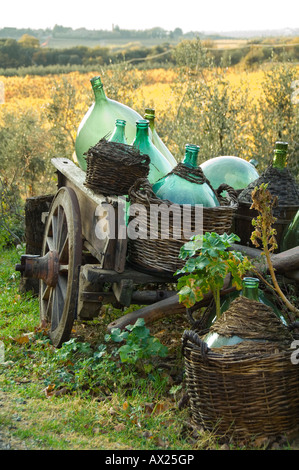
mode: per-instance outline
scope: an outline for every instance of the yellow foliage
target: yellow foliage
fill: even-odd
[[[65,75],[60,75],[13,77],[8,77],[0,76],[0,80],[4,85],[5,101],[0,106],[0,122],[2,110],[9,110],[21,113],[29,108],[35,109],[38,113],[42,113],[45,106],[49,103],[51,94],[53,88],[62,81],[63,77],[67,78],[82,96],[82,101],[79,94],[78,104],[82,117],[87,110],[86,105],[86,97],[89,93],[92,100],[92,93],[90,84],[90,80],[95,74],[95,72],[84,73],[75,72]],[[153,107],[156,109],[157,119],[170,109],[175,109],[177,105],[172,91],[172,87],[176,78],[176,73],[175,69],[154,69],[145,71],[133,70],[126,73],[141,79],[143,85],[134,91],[133,102],[134,107],[142,113],[145,107]],[[227,70],[227,78],[231,85],[232,89],[249,86],[250,96],[256,100],[260,98],[262,89],[262,84],[264,77],[264,73],[262,70],[254,71],[239,71],[236,69],[232,68]]]

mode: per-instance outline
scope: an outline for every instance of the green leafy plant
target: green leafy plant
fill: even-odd
[[[225,234],[220,235],[214,232],[207,232],[203,235],[194,235],[191,240],[182,246],[180,252],[180,258],[186,261],[184,267],[175,273],[184,275],[179,278],[178,284],[179,296],[180,301],[188,308],[192,307],[196,303],[203,299],[205,294],[212,292],[215,301],[217,318],[221,315],[220,308],[220,293],[227,275],[231,274],[232,278],[232,283],[239,291],[242,287],[242,278],[246,272],[252,268],[251,263],[247,257],[238,252],[229,249],[233,243],[240,240],[236,234]]]
[[[144,360],[148,359],[154,356],[164,357],[167,355],[168,351],[167,347],[162,344],[158,339],[150,334],[150,330],[145,326],[145,322],[143,318],[138,318],[134,325],[127,325],[124,330],[117,328],[112,329],[110,334],[105,336],[106,342],[111,340],[118,343],[124,343],[119,347],[117,352],[119,355],[121,362],[125,363],[134,364],[141,361],[147,373],[151,370],[151,365],[145,366]]]

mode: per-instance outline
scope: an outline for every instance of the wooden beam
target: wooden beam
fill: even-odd
[[[186,312],[186,308],[183,304],[179,302],[179,297],[177,293],[169,298],[158,302],[152,305],[144,307],[121,317],[108,325],[108,332],[113,328],[118,328],[122,329],[129,324],[134,324],[138,318],[143,318],[147,325],[166,317],[172,317],[178,314],[184,315]],[[206,295],[205,295],[202,301],[197,303],[192,309],[194,310],[203,307],[208,306],[212,298],[212,293],[210,292]],[[230,277],[228,275],[220,295],[224,295],[233,289],[228,287],[229,285]]]
[[[299,270],[299,246],[276,254],[271,254],[271,260],[274,268],[279,274],[289,273],[287,272]],[[258,269],[264,270],[268,270],[268,268],[265,257],[262,254],[262,250],[256,248],[248,247],[243,245],[233,244],[231,248],[232,250],[239,251],[251,258]]]

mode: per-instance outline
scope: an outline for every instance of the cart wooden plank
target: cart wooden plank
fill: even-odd
[[[111,269],[121,273],[125,268],[127,244],[127,238],[118,238],[118,204],[118,197],[109,197],[95,193],[84,185],[86,173],[78,167],[74,162],[66,158],[53,158],[51,162],[57,170],[58,182],[58,188],[65,186],[74,189],[79,203],[82,227],[82,234],[85,246],[99,262],[100,266],[104,269]],[[114,237],[104,236],[106,237],[99,237],[99,232],[97,224],[99,224],[98,210],[104,204],[109,204],[113,206],[115,217],[114,229],[108,218],[105,219],[106,226],[104,235],[115,229]],[[101,223],[103,227],[104,221],[102,217]]]

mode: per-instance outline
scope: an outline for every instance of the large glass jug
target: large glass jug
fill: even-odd
[[[95,100],[83,118],[78,128],[75,143],[75,151],[78,163],[81,168],[86,172],[86,161],[84,155],[90,147],[95,145],[101,138],[105,137],[109,138],[115,127],[115,123],[116,119],[124,119],[126,122],[126,137],[129,143],[133,140],[136,130],[136,120],[141,118],[140,114],[127,106],[114,100],[108,98],[105,93],[100,77],[96,76],[90,80],[94,94]]]
[[[206,207],[218,207],[220,204],[214,191],[204,177],[197,164],[199,146],[190,144],[186,144],[184,158],[182,163],[177,165],[174,170],[156,183],[152,188],[157,197],[178,204],[189,204],[191,205],[200,204]]]
[[[241,295],[246,298],[260,302],[266,305],[272,309],[276,317],[280,319],[282,324],[286,326],[288,324],[282,314],[270,300],[266,297],[261,289],[259,289],[259,279],[251,277],[244,277],[242,284],[242,291],[236,291],[232,294],[228,295],[221,305],[221,314],[228,310],[230,305],[234,299]],[[205,341],[209,347],[214,347],[229,346],[237,344],[244,339],[235,335],[228,337],[220,335],[215,332],[208,332],[205,337]],[[213,319],[211,314],[210,325],[217,321],[216,314]]]
[[[285,318],[277,307],[268,298],[264,293],[262,289],[259,288],[259,279],[252,277],[245,277],[242,282],[242,291],[237,290],[233,292],[228,294],[221,299],[221,304],[220,311],[221,309],[221,314],[227,311],[232,301],[241,295],[250,299],[256,300],[272,308],[276,316],[281,320],[283,324],[286,324]],[[216,320],[216,312],[212,309],[209,320],[207,322],[206,327],[210,327]]]
[[[140,119],[135,122],[136,133],[135,138],[132,143],[133,146],[139,149],[140,153],[148,155],[150,158],[150,170],[148,175],[148,179],[151,184],[155,183],[158,180],[171,171],[172,167],[168,160],[164,156],[155,146],[152,142],[149,135],[149,121],[144,119]]]
[[[157,148],[166,158],[172,166],[172,167],[176,166],[177,162],[176,160],[162,140],[159,136],[156,130],[155,125],[155,110],[151,108],[146,108],[145,111],[144,118],[148,120],[149,121],[149,125],[151,132],[152,132],[151,137],[153,143]]]
[[[299,246],[299,210],[298,210],[294,218],[286,229],[286,231],[284,235],[283,236],[281,246],[281,251],[285,251],[292,248]]]
[[[250,208],[252,203],[252,192],[254,188],[267,183],[267,188],[273,197],[277,197],[277,203],[273,208],[273,215],[276,219],[272,227],[276,230],[277,251],[281,251],[282,238],[286,229],[293,220],[299,209],[299,186],[287,165],[287,160],[288,142],[276,141],[272,163],[262,172],[258,179],[248,185],[238,196],[239,207],[238,211],[240,218],[236,220],[236,232],[240,237],[242,244],[246,244],[249,240],[248,232],[252,233],[252,218],[255,217]]]
[[[247,185],[257,179],[259,175],[254,165],[239,157],[233,156],[220,156],[207,160],[200,165],[206,177],[207,177],[214,189],[217,189],[223,182],[236,190],[244,189]]]

